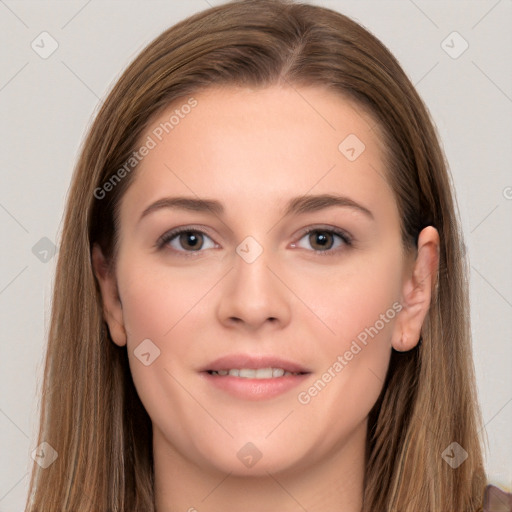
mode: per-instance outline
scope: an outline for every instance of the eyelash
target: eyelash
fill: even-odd
[[[205,231],[184,226],[186,227],[177,228],[161,236],[157,241],[156,246],[158,250],[163,250],[168,243],[182,233],[191,233],[204,235],[211,239]],[[311,233],[319,232],[338,236],[342,241],[345,247],[353,247],[353,241],[352,237],[342,230],[331,228],[316,228],[308,228],[302,232],[298,240],[300,240]],[[330,249],[323,251],[317,250],[313,250],[314,253],[321,256],[330,256],[335,255],[339,252],[340,248],[335,249]],[[181,256],[186,257],[196,257],[196,253],[204,252],[202,250],[196,251],[190,251],[184,250],[178,251],[174,250],[174,252],[182,253]]]

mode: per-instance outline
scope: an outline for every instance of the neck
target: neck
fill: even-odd
[[[168,442],[158,428],[153,427],[153,442],[155,481],[155,494],[156,512],[233,512],[241,510],[245,512],[257,512],[275,510],[282,512],[297,512],[301,511],[316,512],[328,510],[334,512],[360,512],[362,507],[366,436],[366,422],[364,422],[336,452],[313,464],[300,466],[278,472],[266,471],[258,476],[245,476],[208,470],[199,466],[175,450]]]

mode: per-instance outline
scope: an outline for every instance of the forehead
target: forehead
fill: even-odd
[[[356,104],[338,94],[319,87],[296,88],[275,86],[263,89],[229,87],[210,89],[176,101],[151,120],[137,147],[147,144],[151,148],[137,166],[133,182],[123,198],[121,212],[129,205],[142,211],[145,203],[157,200],[167,194],[220,198],[228,205],[254,213],[261,212],[262,206],[276,208],[290,197],[310,193],[342,193],[365,203],[394,201],[387,183],[382,140],[378,126],[373,118]]]

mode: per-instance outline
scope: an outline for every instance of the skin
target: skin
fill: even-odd
[[[140,163],[134,180],[121,201],[119,252],[115,270],[110,272],[98,245],[93,248],[93,264],[101,288],[105,317],[114,343],[127,346],[134,383],[153,424],[157,511],[325,511],[359,512],[362,504],[367,417],[382,388],[392,349],[406,351],[416,346],[430,301],[438,263],[439,233],[431,226],[420,233],[417,251],[407,252],[402,247],[399,215],[393,193],[383,177],[386,173],[379,133],[374,121],[353,103],[320,87],[296,88],[274,86],[266,89],[215,88],[194,95],[198,104]],[[197,371],[220,356],[236,353],[275,355],[302,364],[312,372],[301,385],[273,398],[259,401],[236,398],[207,384]],[[309,389],[351,346],[352,341],[390,309],[395,302],[402,308],[358,353],[306,404],[298,402],[298,393]],[[295,196],[326,193],[346,196],[371,211],[372,217],[348,206],[333,206],[316,211],[282,216],[286,202]],[[169,195],[219,200],[225,208],[223,215],[163,207],[139,219],[151,203]],[[179,235],[160,250],[154,246],[162,235],[180,225],[205,231],[195,252]],[[354,239],[351,246],[334,234],[323,247],[316,236],[303,235],[303,228],[342,229]],[[149,339],[160,349],[160,356],[146,367],[133,353],[144,339]],[[352,162],[337,147],[351,133],[365,143],[365,150]],[[260,256],[248,264],[235,249],[249,235],[264,249]],[[236,453],[250,441],[262,455],[252,468],[243,464]],[[175,103],[153,120],[141,142],[185,100]]]

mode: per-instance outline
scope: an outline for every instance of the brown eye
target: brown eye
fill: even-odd
[[[320,255],[333,255],[337,254],[341,251],[345,250],[352,246],[352,238],[347,234],[345,232],[338,229],[325,229],[320,228],[316,229],[310,229],[304,232],[298,243],[294,243],[292,247],[298,247],[308,249],[314,253]]]
[[[201,233],[192,231],[186,231],[179,234],[179,242],[182,248],[195,251],[201,249],[203,243],[203,236]]]
[[[203,252],[207,249],[211,249],[216,247],[215,242],[205,233],[200,230],[183,228],[178,228],[165,234],[158,240],[156,245],[160,249],[166,247],[177,253],[182,253],[182,255],[186,255],[186,253]]]
[[[333,244],[333,234],[326,231],[314,231],[309,234],[309,240],[311,247],[315,250],[320,250],[331,249]]]

